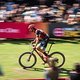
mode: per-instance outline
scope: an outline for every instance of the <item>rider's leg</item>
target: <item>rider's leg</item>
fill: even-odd
[[[36,49],[39,53],[42,57],[43,55],[43,58],[46,58],[46,54],[45,56],[46,52],[44,55],[44,50],[39,47],[36,47]]]
[[[43,56],[43,52],[39,47],[37,48],[36,49],[39,55],[43,57],[44,55]]]
[[[37,49],[37,52],[38,50],[41,56],[42,54],[42,58],[43,57],[45,62],[48,63],[48,64],[50,68],[49,57],[44,55],[43,52],[44,54],[44,50],[41,50],[39,46]],[[43,64],[45,64],[44,62]]]
[[[46,41],[42,41],[38,43],[36,47],[37,51],[39,51],[41,55],[43,55],[44,60],[47,62],[48,58],[48,56],[46,52],[45,51],[45,50],[47,46],[47,45]]]

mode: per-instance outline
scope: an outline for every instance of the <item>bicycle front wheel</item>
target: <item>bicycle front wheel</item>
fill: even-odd
[[[55,66],[59,67],[63,66],[65,62],[65,56],[60,52],[54,52],[50,54],[51,59],[52,58],[56,58],[57,60],[57,65]]]
[[[24,68],[24,69],[27,68],[31,68],[36,64],[37,60],[36,56],[32,53],[30,52],[26,52],[22,54],[21,54],[19,58],[19,62],[20,66]]]

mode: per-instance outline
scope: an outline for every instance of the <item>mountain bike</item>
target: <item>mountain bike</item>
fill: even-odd
[[[37,58],[36,54],[33,53],[36,52],[45,64],[46,63],[47,63],[43,58],[38,52],[37,50],[33,48],[33,50],[29,52],[25,52],[20,55],[19,58],[19,62],[20,66],[24,68],[24,69],[28,68],[32,68],[37,62],[38,59]],[[65,62],[65,57],[63,53],[59,52],[54,52],[50,53],[51,48],[53,44],[50,44],[50,46],[47,52],[49,58],[56,58],[58,63],[57,62],[57,67],[59,67],[63,66],[63,65]]]

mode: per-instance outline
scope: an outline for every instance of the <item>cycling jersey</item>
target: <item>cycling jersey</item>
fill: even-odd
[[[48,41],[49,41],[49,37],[48,34],[47,34],[41,30],[39,29],[37,29],[35,33],[37,36],[40,36],[40,39],[38,43],[37,47],[39,47],[44,50],[46,49]]]
[[[38,36],[41,36],[39,37],[43,40],[45,40],[49,38],[48,34],[44,33],[42,30],[38,29],[37,29],[35,34]]]

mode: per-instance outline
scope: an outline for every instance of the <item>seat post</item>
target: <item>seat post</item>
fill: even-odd
[[[49,48],[48,53],[49,53],[51,48],[53,44],[51,44]]]

